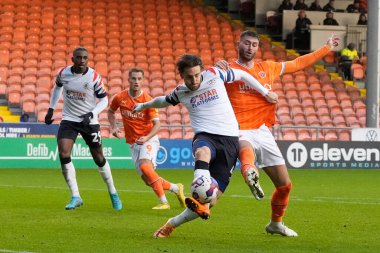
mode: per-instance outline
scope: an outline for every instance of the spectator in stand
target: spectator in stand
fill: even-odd
[[[347,12],[350,13],[359,13],[360,11],[360,1],[358,0],[354,0],[353,4],[348,5],[348,7],[346,9]]]
[[[319,0],[315,0],[310,6],[308,9],[310,11],[323,11],[322,7],[320,6],[320,2]]]
[[[302,50],[306,50],[309,48],[310,38],[309,25],[313,24],[312,23],[309,18],[308,19],[304,10],[300,10],[298,14],[298,17],[296,21],[296,25],[294,31],[294,35],[292,35],[296,38],[292,38],[289,36],[291,40],[294,39],[295,41],[295,47]]]
[[[335,0],[329,0],[329,2],[323,7],[323,11],[330,12],[328,11],[333,11],[334,13],[335,9],[334,4],[335,6]]]
[[[358,19],[357,25],[367,25],[367,17],[365,13],[361,13],[359,17],[359,21]]]
[[[308,6],[306,5],[304,0],[297,0],[294,6],[294,10],[308,10]]]
[[[283,10],[291,10],[293,9],[293,5],[291,1],[289,0],[283,0],[283,1],[279,7],[278,6],[278,11],[279,13],[283,13]]]
[[[335,26],[339,26],[339,24],[334,18],[334,13],[331,11],[330,11],[326,13],[326,17],[323,22],[323,25]]]
[[[28,122],[29,120],[29,115],[26,113],[25,113],[21,115],[20,118],[20,122]]]
[[[359,60],[359,56],[357,51],[356,49],[356,45],[353,43],[349,43],[346,48],[344,48],[341,52],[340,62],[340,66],[344,74],[344,76],[346,80],[350,80],[351,78],[351,65]]]

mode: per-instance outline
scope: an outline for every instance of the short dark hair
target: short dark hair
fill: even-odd
[[[84,47],[78,47],[73,50],[73,56],[76,52],[80,51],[84,51],[88,53],[88,50]]]
[[[181,58],[177,61],[176,65],[179,72],[180,73],[182,74],[184,72],[185,68],[191,68],[197,66],[201,66],[199,67],[203,68],[203,63],[200,57],[198,55],[186,54],[185,54],[181,56]]]
[[[135,68],[130,69],[128,73],[129,78],[130,77],[132,73],[138,72],[137,73],[141,72],[144,78],[144,70],[138,67],[133,67]]]
[[[260,37],[258,33],[254,31],[246,30],[242,32],[241,31],[240,37],[240,41],[243,37],[247,36],[257,38],[259,41],[260,39]]]

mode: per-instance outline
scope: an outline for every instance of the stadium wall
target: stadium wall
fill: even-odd
[[[288,168],[296,169],[300,168],[323,169],[341,168],[346,169],[380,169],[380,152],[378,142],[363,142],[359,141],[355,142],[309,141],[300,142],[286,141],[278,141],[278,145],[286,160]],[[58,152],[55,138],[0,138],[0,168],[43,168],[60,169]],[[182,169],[192,169],[194,165],[190,140],[161,140],[161,144],[157,158],[157,168]],[[113,169],[133,169],[134,165],[132,161],[130,149],[123,139],[103,139],[103,151]],[[77,168],[96,168],[88,148],[83,139],[79,138],[73,147],[72,158]]]

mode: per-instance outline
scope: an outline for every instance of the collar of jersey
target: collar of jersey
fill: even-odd
[[[75,66],[71,66],[70,70],[72,74],[78,74],[74,72],[73,67]],[[87,66],[86,69],[84,73],[81,75],[85,75],[88,71],[89,69]]]

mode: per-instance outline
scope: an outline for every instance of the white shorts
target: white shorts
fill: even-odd
[[[239,141],[243,140],[247,141],[251,144],[255,151],[258,167],[261,168],[270,166],[281,165],[285,164],[285,161],[271,132],[267,126],[264,123],[260,128],[252,130],[240,130]]]
[[[141,177],[142,173],[139,167],[139,160],[143,159],[147,159],[152,161],[154,167],[156,167],[156,159],[157,155],[160,145],[160,143],[157,135],[156,135],[142,145],[134,144],[133,143],[130,147],[133,161],[134,161],[135,167],[137,171]]]

